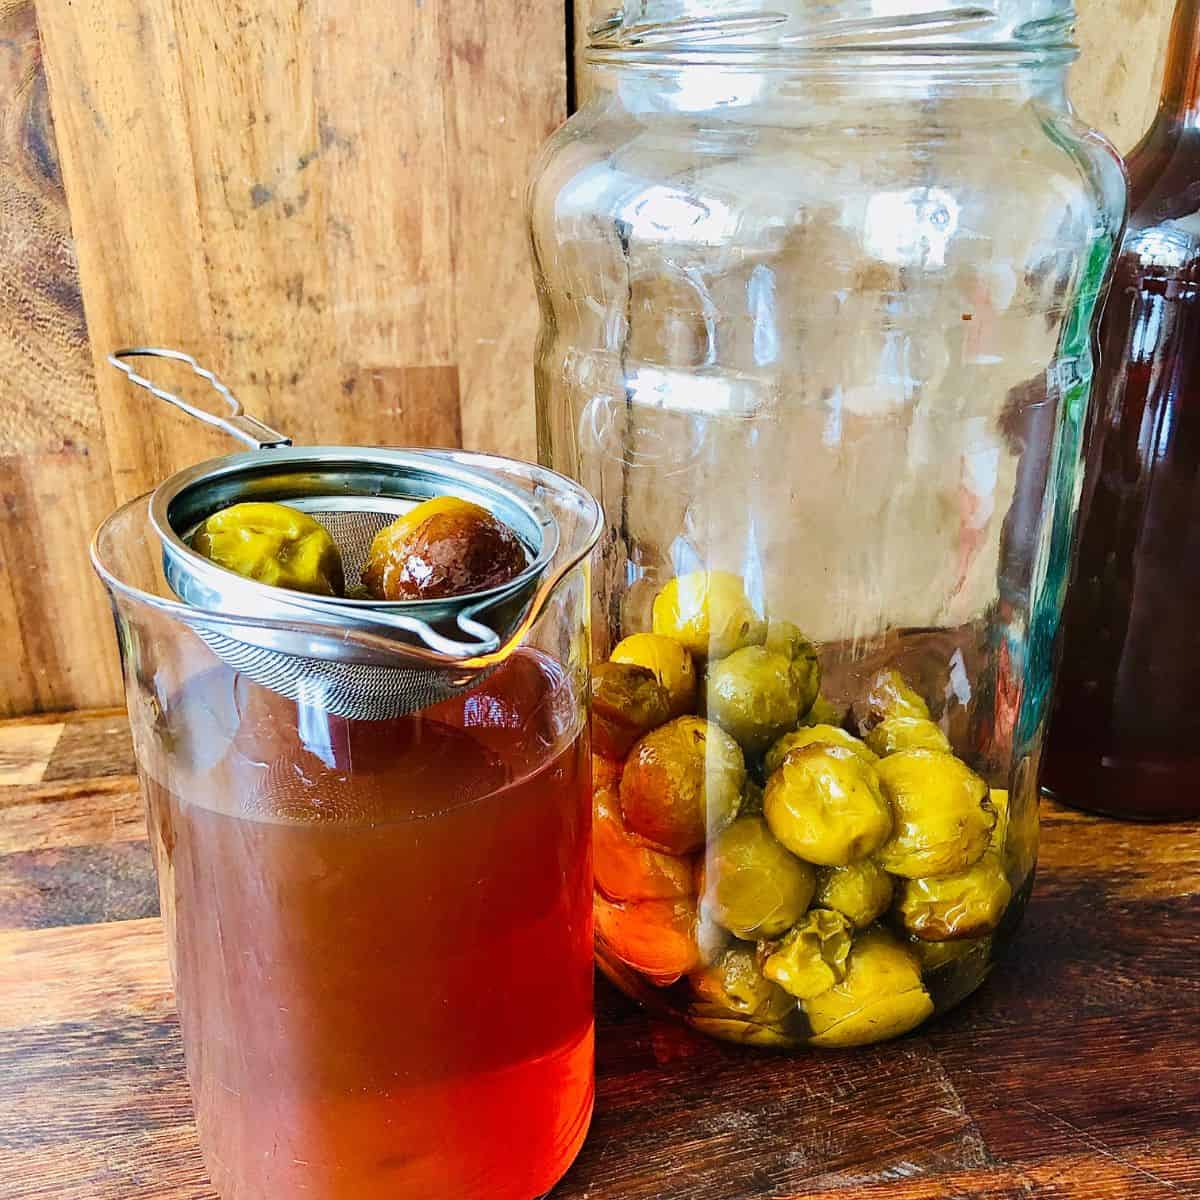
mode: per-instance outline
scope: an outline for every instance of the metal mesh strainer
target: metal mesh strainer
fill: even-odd
[[[164,573],[171,590],[191,609],[186,619],[215,654],[231,668],[287,698],[353,720],[385,720],[438,703],[479,682],[517,646],[544,599],[590,547],[566,561],[556,561],[560,538],[556,518],[534,490],[526,492],[478,465],[483,458],[444,451],[393,450],[359,447],[293,447],[288,439],[247,415],[226,387],[188,355],[172,350],[142,348],[117,351],[108,359],[134,382],[162,399],[252,445],[253,452],[225,456],[178,473],[155,490],[149,516],[162,542]],[[358,584],[374,534],[419,502],[446,493],[479,503],[512,528],[526,548],[529,564],[513,581],[487,591],[444,599],[400,603],[320,597],[268,586],[222,568],[192,551],[188,539],[207,516],[241,500],[278,501],[307,512],[326,527],[341,551],[348,589]],[[196,408],[135,372],[126,360],[144,355],[183,362],[220,392],[231,412],[227,418]]]

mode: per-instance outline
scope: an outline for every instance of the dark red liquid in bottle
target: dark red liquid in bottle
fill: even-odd
[[[1131,215],[1100,332],[1101,355],[1075,581],[1065,615],[1064,653],[1045,768],[1045,785],[1066,803],[1115,816],[1155,820],[1200,816],[1200,0],[1179,0],[1162,100],[1155,124],[1129,158]]]

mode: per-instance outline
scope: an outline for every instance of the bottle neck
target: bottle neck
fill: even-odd
[[[1200,0],[1177,0],[1168,47],[1167,61],[1157,120],[1171,128],[1194,130],[1200,128]]]

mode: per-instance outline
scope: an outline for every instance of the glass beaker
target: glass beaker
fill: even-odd
[[[201,635],[214,615],[177,601],[164,575],[162,549],[145,496],[114,512],[95,537],[93,560],[111,593],[201,1148],[215,1187],[226,1200],[304,1195],[323,1200],[399,1197],[528,1200],[545,1192],[563,1175],[585,1137],[594,1098],[589,750],[585,717],[590,623],[587,555],[597,535],[597,508],[582,489],[540,468],[484,456],[447,453],[446,460],[500,476],[554,516],[561,541],[551,571],[564,574],[527,616],[519,644],[471,687],[430,708],[388,720],[348,719],[270,691],[228,665]],[[268,621],[272,633],[293,637],[303,627]],[[220,617],[227,632],[249,619]]]

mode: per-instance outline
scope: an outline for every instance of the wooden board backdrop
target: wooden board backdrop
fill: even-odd
[[[106,512],[184,464],[230,447],[122,385],[102,358],[117,343],[155,342],[188,347],[223,374],[251,409],[303,440],[457,444],[523,455],[533,454],[531,363],[536,317],[526,258],[521,198],[532,155],[566,113],[568,37],[584,34],[585,0],[42,0],[0,0],[0,684],[0,715],[121,702],[107,606],[86,562],[86,541]],[[1083,59],[1074,83],[1081,112],[1127,148],[1152,113],[1170,0],[1080,0]],[[578,66],[574,86],[587,95],[587,67]]]

